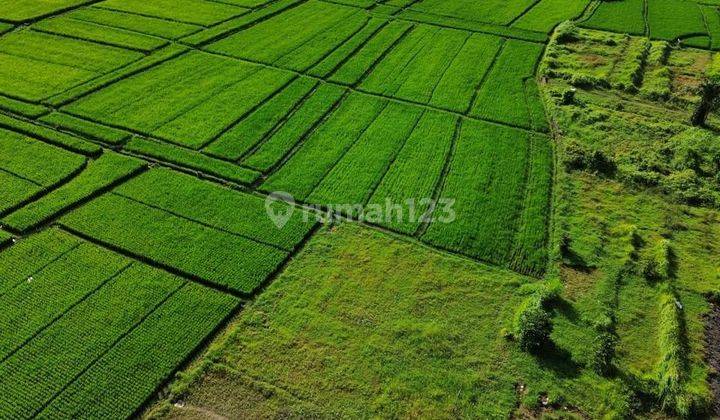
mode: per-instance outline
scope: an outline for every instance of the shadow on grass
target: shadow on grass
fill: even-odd
[[[547,343],[535,357],[540,366],[553,372],[559,377],[564,379],[573,378],[579,376],[582,366],[573,360],[570,352],[558,346],[551,341]]]

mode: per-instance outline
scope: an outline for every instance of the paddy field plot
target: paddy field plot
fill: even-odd
[[[616,33],[608,36],[622,41],[628,32],[658,40],[683,40],[700,56],[720,43],[720,16],[716,5],[682,0],[591,2],[587,0],[417,0],[21,0],[0,5],[0,298],[10,310],[0,312],[0,364],[0,417],[61,417],[126,418],[144,410],[165,384],[248,299],[267,306],[270,323],[288,323],[288,334],[307,321],[291,302],[317,303],[326,298],[356,325],[376,322],[363,306],[344,305],[369,297],[397,320],[383,326],[383,333],[406,341],[410,354],[437,336],[438,347],[421,348],[409,375],[421,375],[421,367],[452,354],[429,373],[436,401],[421,394],[413,411],[393,402],[415,394],[421,381],[378,373],[384,395],[376,398],[348,380],[337,406],[352,414],[505,415],[518,403],[511,378],[457,373],[497,363],[524,364],[498,333],[512,317],[507,311],[549,270],[555,151],[537,72],[554,27],[564,20],[581,18],[581,25]],[[343,285],[336,284],[355,239],[377,263],[362,261],[375,277],[397,266],[443,275],[426,284],[412,276],[366,279],[375,289],[361,290],[355,271]],[[466,319],[462,330],[447,334],[421,314],[404,320],[397,314],[422,310],[424,301],[454,320],[467,313],[492,318],[493,327],[474,329]],[[301,284],[284,274],[308,243],[316,277]],[[615,81],[632,63],[601,58],[589,72]],[[251,355],[242,369],[269,383],[285,383],[270,366],[259,366]],[[458,338],[472,330],[475,360],[459,360],[451,347],[469,345]],[[305,314],[332,333],[356,333],[311,310]],[[296,356],[279,337],[272,362],[289,364]],[[372,210],[389,203],[406,217],[371,217]],[[509,387],[482,395],[472,389],[494,379]],[[397,289],[408,307],[390,308],[389,288]],[[450,288],[452,313],[441,311],[440,289]],[[476,349],[485,344],[511,359],[492,359]],[[381,249],[410,254],[408,261],[386,260]],[[294,392],[304,395],[316,378],[306,377]],[[646,44],[617,42],[631,53]],[[455,280],[454,266],[473,273]],[[329,209],[327,228],[315,215]],[[349,220],[336,235],[333,223],[342,218]],[[259,332],[254,343],[258,350],[268,342]],[[444,268],[427,267],[419,256],[433,260]],[[287,201],[272,199],[278,191],[292,195]]]

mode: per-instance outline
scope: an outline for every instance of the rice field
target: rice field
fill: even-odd
[[[247,303],[259,297],[325,223],[331,227],[340,219],[391,233],[433,252],[445,253],[524,283],[541,279],[549,273],[555,149],[536,73],[553,29],[564,20],[578,19],[586,27],[671,41],[678,38],[700,48],[713,49],[720,43],[719,6],[685,0],[592,2],[588,0],[154,0],[17,0],[0,4],[0,298],[8,309],[0,312],[0,418],[127,418],[142,414],[162,390]],[[398,217],[381,217],[390,210]]]

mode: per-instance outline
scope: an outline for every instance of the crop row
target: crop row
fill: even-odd
[[[470,111],[470,115],[526,128],[532,128],[531,107],[535,113],[537,104],[528,107],[525,80],[534,77],[536,65],[543,49],[542,45],[513,40],[508,40],[505,44],[489,74],[477,93]],[[529,100],[534,101],[539,101],[539,95],[533,95]]]
[[[85,166],[86,160],[83,156],[70,153],[51,145],[8,131],[0,131],[0,176],[2,180],[0,184],[0,213],[7,212],[22,203],[58,185],[78,172]]]
[[[92,0],[59,0],[50,2],[31,0],[15,0],[11,2],[4,2],[0,3],[0,20],[18,23],[40,18],[56,12],[81,5],[89,2]]]
[[[39,101],[121,67],[141,58],[141,53],[29,30],[21,30],[6,35],[0,38],[0,91],[7,95],[30,101]]]
[[[293,213],[283,227],[276,227],[268,216],[262,199],[230,190],[164,169],[158,169],[144,174],[122,185],[113,193],[102,196],[63,217],[59,222],[74,231],[118,249],[197,279],[209,282],[240,293],[251,293],[280,264],[313,227],[315,219],[309,218],[304,221],[301,212]],[[283,204],[277,211],[281,213],[292,210]]]
[[[334,4],[310,1],[221,40],[207,47],[211,51],[301,71],[307,69],[333,51],[336,47],[355,34],[367,23],[368,17],[358,9]]]
[[[190,148],[199,148],[222,133],[236,121],[288,84],[293,79],[293,74],[199,52],[191,52],[146,71],[129,77],[69,105],[65,109],[71,113],[112,125],[119,125],[135,131],[162,138]]]
[[[454,202],[452,209],[456,217],[451,221],[434,220],[422,238],[431,244],[502,265],[511,265],[518,271],[539,275],[543,270],[544,246],[550,191],[551,160],[548,146],[539,142],[547,142],[546,137],[538,137],[518,130],[470,120],[465,120],[462,127],[440,197]]]
[[[105,9],[158,18],[181,23],[188,24],[207,26],[247,13],[249,9],[230,4],[233,0],[218,2],[206,0],[157,0],[150,2],[139,0],[107,0],[94,5],[95,7]]]
[[[89,163],[85,169],[68,183],[50,192],[39,199],[26,205],[2,219],[2,223],[17,231],[23,232],[36,227],[55,216],[88,199],[94,195],[131,176],[145,167],[144,162],[110,152],[105,152],[100,158]]]
[[[430,14],[456,18],[499,25],[506,25],[512,22],[515,18],[519,16],[534,3],[534,0],[518,0],[514,1],[498,0],[488,0],[480,2],[472,0],[456,0],[451,2],[443,0],[427,0],[411,5],[411,9]]]
[[[237,305],[238,301],[234,298],[186,281],[80,240],[58,229],[51,229],[22,240],[0,254],[0,268],[20,261],[22,268],[3,272],[5,287],[0,298],[8,309],[0,317],[0,324],[6,333],[0,340],[0,389],[6,390],[0,398],[0,416],[14,418],[72,416],[87,418],[128,417],[146,401],[152,394]]]

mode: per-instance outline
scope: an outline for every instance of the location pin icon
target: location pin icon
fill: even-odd
[[[282,229],[288,222],[294,211],[294,204],[295,202],[293,196],[289,193],[281,191],[274,191],[267,196],[265,202],[265,208],[268,216],[278,229]]]

